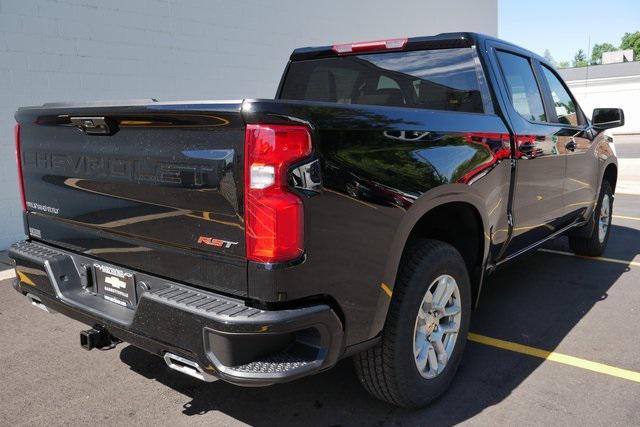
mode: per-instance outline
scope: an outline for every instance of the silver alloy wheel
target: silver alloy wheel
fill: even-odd
[[[600,215],[598,223],[598,237],[600,243],[604,243],[610,223],[611,207],[610,198],[608,194],[605,194],[603,197],[601,206]]]
[[[431,283],[420,305],[414,328],[413,351],[415,362],[418,370],[423,377],[428,379],[436,377],[444,370],[454,350],[461,322],[461,305],[460,292],[456,281],[452,276],[444,274],[438,277]]]

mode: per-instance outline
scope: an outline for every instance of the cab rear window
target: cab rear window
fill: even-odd
[[[280,93],[280,99],[330,102],[346,104],[360,104],[481,113],[491,108],[480,63],[473,48],[457,48],[420,51],[405,51],[337,57],[291,62]]]

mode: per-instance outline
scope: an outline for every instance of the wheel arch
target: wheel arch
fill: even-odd
[[[615,194],[615,190],[617,182],[618,172],[618,168],[617,163],[613,162],[609,162],[605,167],[603,171],[602,180],[607,180],[611,185],[613,191]]]
[[[398,227],[389,249],[383,284],[386,290],[380,293],[375,317],[372,326],[371,336],[375,336],[382,330],[392,296],[393,289],[403,258],[415,239],[420,238],[430,238],[452,244],[461,254],[467,265],[472,283],[473,298],[472,305],[478,299],[484,274],[489,246],[485,201],[468,186],[464,184],[451,184],[439,187],[424,194],[407,211]],[[473,238],[467,234],[472,232]]]

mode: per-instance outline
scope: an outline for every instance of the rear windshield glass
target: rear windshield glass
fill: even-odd
[[[402,107],[469,112],[484,112],[482,88],[482,71],[473,48],[457,48],[422,51],[408,51],[338,57],[292,62],[282,87],[280,99],[301,100]]]

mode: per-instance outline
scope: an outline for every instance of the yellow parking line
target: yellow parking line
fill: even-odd
[[[592,260],[608,262],[622,264],[629,266],[640,267],[640,262],[623,260],[605,257],[592,257],[574,254],[574,253],[567,252],[550,249],[542,248],[543,249],[538,249],[538,251],[547,253],[563,255]]]
[[[612,215],[613,218],[620,219],[624,219],[640,221],[640,217],[625,216],[619,215]]]
[[[471,341],[502,349],[564,364],[632,381],[640,383],[640,372],[637,372],[587,360],[555,352],[540,349],[512,342],[473,333],[469,333],[467,338]]]

